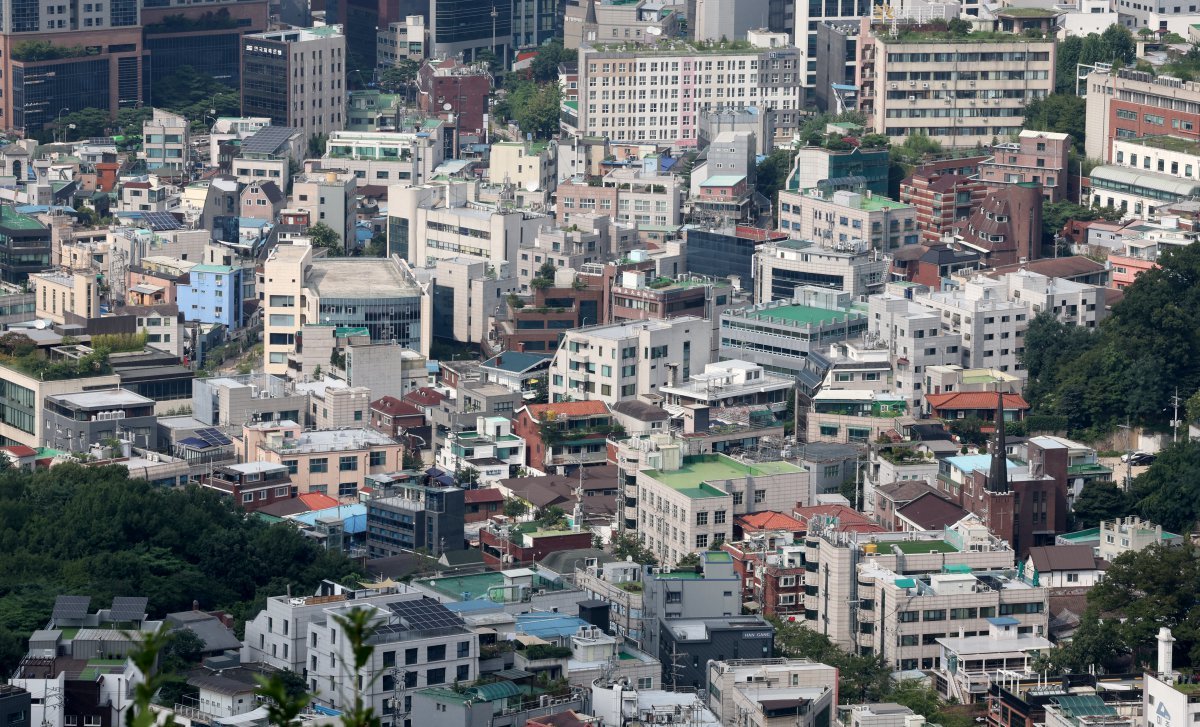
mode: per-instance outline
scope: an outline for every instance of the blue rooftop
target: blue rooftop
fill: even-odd
[[[963,455],[946,458],[946,461],[953,467],[965,472],[971,472],[977,470],[989,470],[991,466],[992,458],[991,454],[980,454],[976,455]],[[1008,470],[1020,468],[1020,465],[1010,459],[1006,460]]]
[[[343,522],[346,534],[357,534],[365,532],[366,524],[366,504],[350,504],[302,513],[290,516],[290,519],[303,523],[309,526],[314,526],[319,519],[326,518],[340,518]]]
[[[991,624],[998,626],[1012,626],[1019,625],[1020,621],[1012,617],[989,617],[985,619]]]
[[[574,635],[581,626],[588,626],[587,622],[575,616],[553,613],[529,613],[516,616],[516,632],[522,633],[545,639],[564,638]]]
[[[513,373],[521,373],[546,360],[549,356],[529,353],[507,351],[484,362],[482,366],[494,368]]]

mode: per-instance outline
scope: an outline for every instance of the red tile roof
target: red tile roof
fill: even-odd
[[[803,523],[806,529],[813,518],[826,517],[838,518],[838,532],[884,532],[884,528],[873,522],[860,512],[848,506],[839,504],[827,504],[823,505],[796,507],[793,511],[793,516]]]
[[[492,502],[502,502],[504,499],[503,493],[497,488],[483,488],[481,489],[473,489],[464,491],[464,502],[467,504],[476,504]]]
[[[609,414],[607,405],[603,401],[594,400],[590,401],[562,402],[550,404],[534,404],[524,407],[535,421],[540,419],[542,415],[552,413],[562,416],[587,416]]]
[[[445,397],[435,390],[430,387],[421,387],[405,395],[404,400],[418,406],[435,406],[441,403]]]
[[[299,499],[311,510],[320,510],[335,507],[339,504],[337,500],[323,493],[307,493],[299,496]]]
[[[805,524],[786,514],[770,511],[737,516],[743,530],[785,530],[794,532],[805,531]]]
[[[400,400],[390,396],[384,396],[371,403],[371,410],[378,411],[390,416],[403,416],[420,415],[421,413],[419,409],[411,403]]]
[[[13,445],[9,446],[0,447],[4,451],[18,458],[25,457],[36,456],[37,450],[25,445]]]
[[[978,410],[995,409],[997,404],[996,392],[951,392],[943,394],[926,394],[925,399],[932,410]],[[1029,409],[1029,405],[1019,394],[1002,394],[1005,409],[1010,410],[1014,409],[1023,410]]]

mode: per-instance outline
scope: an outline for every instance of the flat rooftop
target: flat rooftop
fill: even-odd
[[[395,265],[390,262],[367,258],[347,259],[322,259],[314,261],[306,282],[321,298],[368,299],[412,297],[420,297],[420,289],[405,277]]]
[[[910,555],[932,553],[953,553],[958,552],[958,548],[943,540],[911,540],[889,543],[895,548],[905,555]]]
[[[1200,156],[1200,142],[1178,137],[1166,135],[1150,136],[1128,139],[1117,139],[1123,143],[1128,143],[1170,151],[1190,154]]]
[[[104,409],[118,407],[141,406],[151,406],[155,404],[154,400],[124,389],[108,389],[103,390],[54,395],[49,395],[47,398],[64,405],[68,405],[83,409]]]
[[[796,325],[815,325],[837,323],[847,320],[849,312],[802,305],[785,305],[752,312],[747,314],[748,318],[763,320],[777,320]]]
[[[800,473],[804,470],[798,466],[782,461],[745,464],[723,455],[702,455],[691,457],[685,457],[683,463],[679,469],[671,471],[655,470],[644,470],[646,475],[667,486],[692,498],[723,497],[728,494],[708,484],[710,482],[776,475]]]
[[[362,449],[373,446],[396,445],[395,441],[389,437],[372,429],[352,429],[321,430],[302,432],[298,436],[284,440],[280,446],[272,446],[264,442],[264,448],[283,454],[301,454],[318,452]]]

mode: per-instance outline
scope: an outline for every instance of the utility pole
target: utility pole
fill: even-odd
[[[493,4],[491,9],[490,16],[492,20],[492,25],[491,50],[494,57],[496,54],[496,30],[498,14],[497,10],[494,4]]]
[[[1180,422],[1178,414],[1179,405],[1182,401],[1178,393],[1178,387],[1175,388],[1175,393],[1171,398],[1171,402],[1173,409],[1173,415],[1171,423],[1173,432],[1173,443],[1177,443],[1178,439],[1178,429]]]

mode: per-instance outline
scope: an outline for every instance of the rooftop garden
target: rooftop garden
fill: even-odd
[[[29,40],[17,43],[11,52],[12,60],[31,62],[79,57],[99,54],[100,50],[98,46],[63,46],[44,41]]]
[[[28,336],[13,331],[0,336],[0,363],[43,381],[49,381],[110,374],[112,370],[109,360],[110,349],[95,347],[88,353],[77,358],[63,357],[56,360],[48,358]]]
[[[231,17],[227,9],[222,9],[216,12],[208,11],[198,18],[189,18],[182,14],[168,15],[161,22],[145,25],[145,31],[149,34],[164,34],[238,28],[239,24],[237,20]]]

